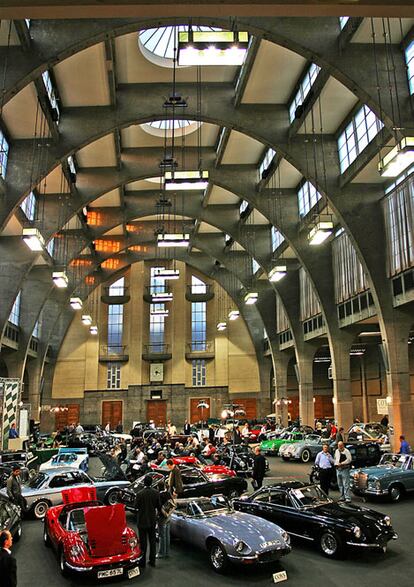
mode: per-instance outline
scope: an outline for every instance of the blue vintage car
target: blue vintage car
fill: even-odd
[[[414,490],[414,459],[413,455],[387,453],[382,456],[380,463],[376,466],[364,468],[355,471],[351,479],[352,483],[352,490],[354,494],[366,497],[375,496],[387,496],[393,501],[399,501],[404,494]]]

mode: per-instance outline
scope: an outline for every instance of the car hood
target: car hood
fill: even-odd
[[[213,533],[220,529],[224,531],[230,543],[235,541],[242,540],[248,544],[253,550],[266,550],[262,543],[276,540],[280,540],[283,545],[284,541],[282,537],[283,530],[276,524],[246,513],[235,511],[236,512],[224,513],[209,517],[203,518],[203,526],[208,527]]]
[[[311,510],[314,515],[326,518],[337,523],[341,522],[346,525],[353,526],[359,526],[369,538],[376,536],[380,528],[384,529],[389,528],[381,523],[384,518],[384,515],[373,510],[348,503],[332,502],[315,507]]]
[[[369,478],[374,478],[378,479],[392,475],[400,474],[403,470],[387,465],[380,465],[376,466],[363,468],[360,468],[356,471],[368,475]]]

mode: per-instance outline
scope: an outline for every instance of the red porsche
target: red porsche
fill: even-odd
[[[178,464],[193,465],[199,467],[205,473],[215,475],[221,475],[234,477],[237,473],[225,465],[204,465],[194,456],[176,456],[172,458],[174,464]],[[154,463],[150,464],[151,469],[155,470],[159,467]]]
[[[70,572],[86,575],[90,575],[98,579],[117,577],[132,579],[140,574],[139,564],[142,554],[136,533],[127,526],[124,505],[120,504],[105,506],[96,500],[96,488],[83,487],[62,491],[63,505],[49,508],[45,515],[44,522],[44,541],[46,546],[52,546],[57,553],[61,572],[65,575]]]

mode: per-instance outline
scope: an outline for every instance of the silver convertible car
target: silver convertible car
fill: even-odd
[[[42,519],[49,507],[62,504],[62,489],[83,486],[89,486],[93,485],[96,489],[98,500],[107,502],[107,495],[112,488],[116,487],[120,488],[129,486],[129,482],[114,462],[114,467],[108,457],[105,461],[105,465],[101,471],[99,476],[91,476],[78,469],[67,467],[62,467],[41,471],[26,483],[22,485],[22,495],[26,502],[26,513],[34,515],[35,518]],[[7,498],[7,489],[0,490],[0,494]]]
[[[276,524],[249,514],[235,511],[224,496],[219,495],[208,498],[199,498],[178,500],[176,509],[171,516],[171,533],[173,537],[178,538],[194,546],[208,551],[211,566],[217,572],[224,572],[230,562],[243,564],[270,563],[278,560],[291,551],[289,535]]]

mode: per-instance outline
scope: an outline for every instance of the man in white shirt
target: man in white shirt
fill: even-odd
[[[172,424],[170,420],[168,422],[167,430],[169,435],[172,436],[176,435],[177,434],[177,430],[175,425]]]
[[[83,433],[84,431],[84,429],[82,425],[78,422],[77,427],[76,425],[75,432],[78,434]]]
[[[351,502],[350,485],[350,470],[352,461],[352,457],[350,451],[345,446],[343,442],[339,442],[337,450],[335,452],[335,466],[337,470],[337,478],[340,495],[339,501]]]

